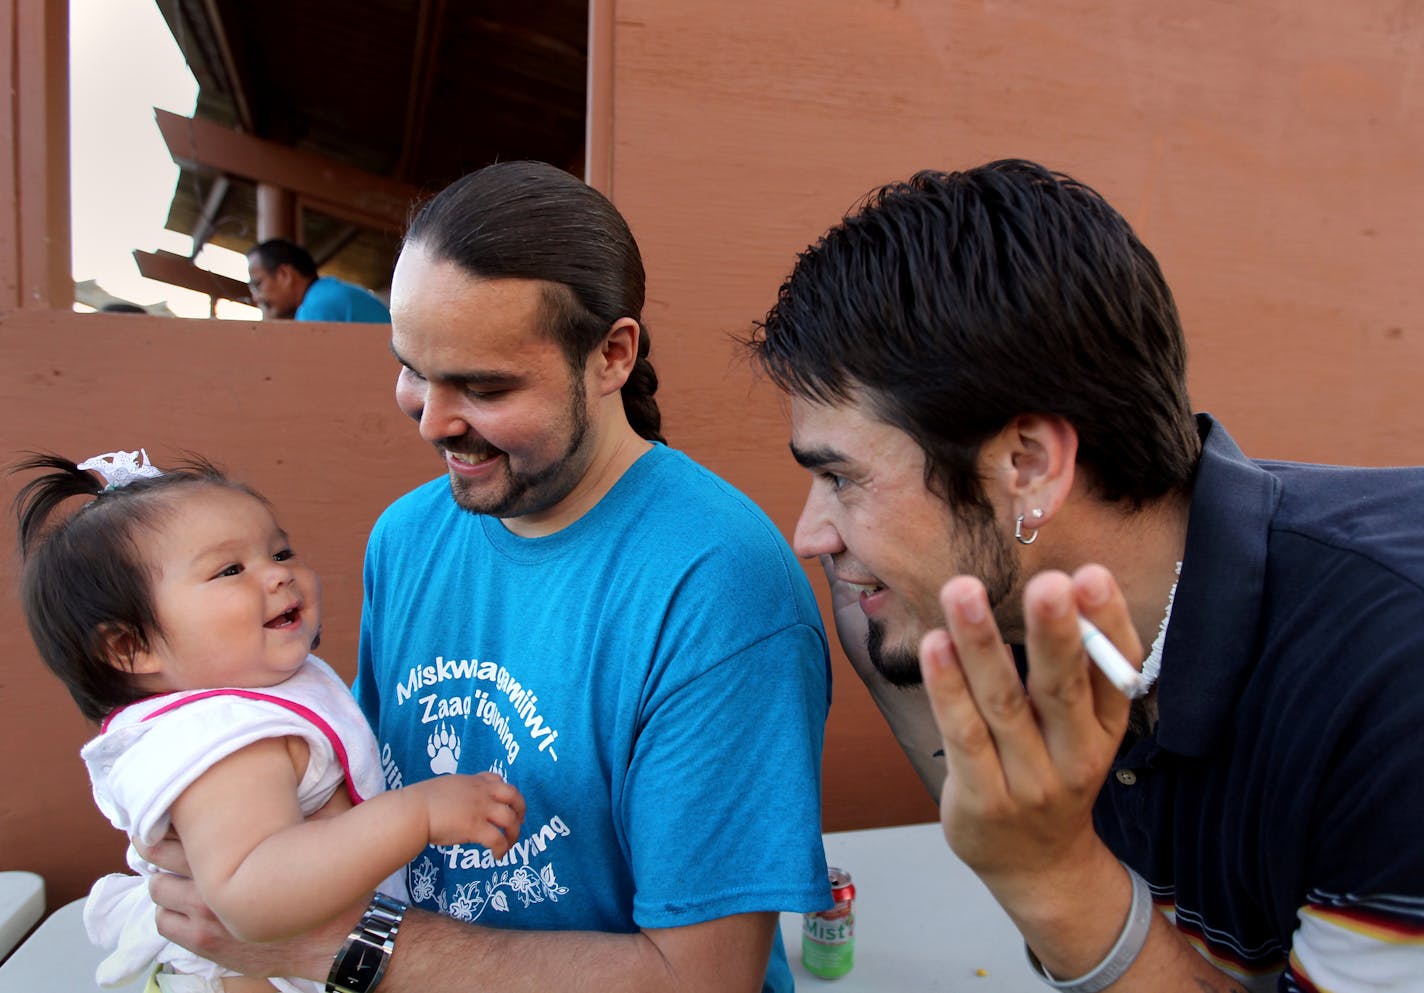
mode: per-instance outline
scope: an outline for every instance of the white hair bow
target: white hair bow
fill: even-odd
[[[139,478],[162,476],[162,471],[149,462],[145,449],[133,452],[119,451],[93,457],[78,465],[78,469],[96,471],[106,480],[105,490],[113,490],[124,486]]]

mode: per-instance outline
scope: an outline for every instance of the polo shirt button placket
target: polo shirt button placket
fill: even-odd
[[[1132,786],[1136,784],[1137,780],[1137,774],[1131,769],[1120,769],[1115,772],[1115,777],[1120,784],[1124,786]]]

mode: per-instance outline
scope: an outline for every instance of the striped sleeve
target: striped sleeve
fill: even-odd
[[[1424,972],[1424,898],[1409,896],[1361,896],[1324,893],[1318,890],[1308,893],[1281,988],[1292,993],[1348,993],[1359,990],[1381,993],[1419,989]]]

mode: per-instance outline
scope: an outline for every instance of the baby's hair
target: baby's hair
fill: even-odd
[[[28,457],[10,467],[10,474],[49,470],[22,486],[15,499],[21,557],[21,599],[27,626],[45,664],[61,679],[86,718],[98,722],[116,709],[147,695],[130,675],[134,652],[149,650],[161,633],[153,596],[154,568],[143,555],[144,533],[157,530],[180,494],[198,486],[216,486],[244,492],[265,503],[265,498],[248,486],[231,480],[217,465],[191,454],[158,476],[138,478],[116,488],[106,488],[100,477],[57,455],[30,452]],[[60,505],[75,497],[88,497],[88,503],[66,517],[56,515]],[[116,656],[116,644],[128,645],[127,657]]]

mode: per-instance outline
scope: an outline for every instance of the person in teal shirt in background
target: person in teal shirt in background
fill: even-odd
[[[301,321],[325,321],[371,323],[391,323],[389,311],[383,302],[367,290],[333,277],[321,276],[311,255],[299,245],[284,239],[270,239],[257,245],[248,252],[249,282],[253,304],[263,311],[264,318],[294,318]]]

